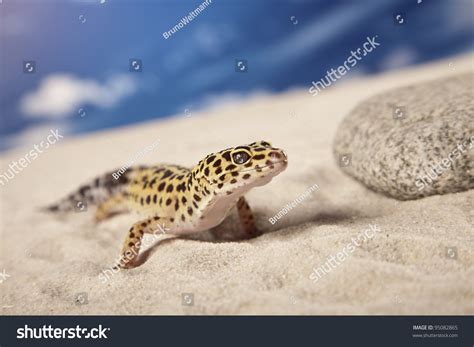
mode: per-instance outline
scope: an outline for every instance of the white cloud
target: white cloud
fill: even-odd
[[[29,21],[22,17],[18,15],[12,14],[8,14],[10,15],[5,15],[4,20],[3,26],[2,27],[5,31],[6,36],[13,36],[22,35],[28,32],[28,24],[27,24]]]
[[[20,109],[27,117],[38,117],[54,119],[66,117],[76,112],[81,105],[88,104],[103,108],[109,108],[115,106],[124,98],[134,93],[137,89],[137,85],[134,79],[125,75],[120,75],[114,76],[102,84],[92,79],[81,79],[69,74],[53,74],[43,79],[38,88],[38,89],[24,96],[20,101]]]
[[[44,140],[45,136],[49,134],[51,129],[58,129],[59,134],[67,138],[67,134],[68,135],[72,133],[72,128],[62,120],[57,122],[51,122],[46,125],[42,125],[28,128],[20,132],[21,133],[10,134],[2,137],[2,150],[18,147],[28,149],[26,148],[31,148],[34,144],[38,144],[42,140]]]
[[[387,70],[396,69],[415,63],[418,56],[417,52],[413,49],[405,46],[406,47],[400,47],[396,49],[387,57],[382,61],[381,66],[383,70]]]
[[[207,108],[211,109],[240,103],[250,100],[250,99],[263,97],[271,95],[271,92],[261,89],[255,90],[245,93],[228,92],[219,94],[209,94],[205,96],[202,100],[197,106],[199,108]]]
[[[307,54],[313,49],[329,44],[338,39],[342,36],[354,26],[360,26],[362,22],[369,19],[375,13],[381,13],[388,5],[382,1],[378,2],[374,1],[370,6],[362,6],[357,2],[346,1],[343,6],[335,6],[322,17],[317,15],[310,19],[307,25],[303,19],[296,16],[299,24],[293,25],[290,20],[291,16],[287,16],[287,25],[294,28],[295,33],[277,41],[259,52],[259,59],[265,62],[266,66],[277,65],[283,62],[287,63],[302,55]],[[370,33],[371,36],[377,33]]]
[[[72,0],[72,2],[81,3],[90,3],[88,4],[95,3],[104,3],[107,1],[105,0]]]
[[[229,46],[234,38],[235,34],[235,29],[230,25],[226,23],[222,23],[217,25],[199,24],[193,32],[194,40],[193,40],[196,45],[196,49],[198,49],[209,55],[216,56],[224,52],[225,48]],[[191,52],[192,55],[196,53]],[[188,47],[185,48],[187,51]]]
[[[472,30],[473,26],[472,15],[473,5],[472,0],[463,0],[455,2],[454,1],[444,8],[447,10],[445,19],[446,23],[445,25],[451,28],[451,30]]]

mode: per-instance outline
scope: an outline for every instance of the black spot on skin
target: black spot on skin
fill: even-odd
[[[232,184],[234,184],[238,181],[236,179],[232,179],[230,182]]]
[[[174,222],[174,218],[170,218],[170,222]]]
[[[140,203],[143,207],[144,201],[144,200],[142,196],[140,199]]]
[[[160,219],[160,217],[156,216],[154,218],[155,222],[156,221]]]
[[[254,151],[257,152],[265,151],[267,149],[263,148],[255,148]]]
[[[239,173],[234,171],[234,172],[231,173],[233,177],[235,177],[239,176]]]
[[[182,201],[183,204],[186,204],[187,200],[183,195],[181,202]]]
[[[167,192],[171,193],[173,190],[173,185],[171,184],[169,184],[167,188]]]
[[[264,146],[269,146],[267,147],[271,146],[271,144],[265,141],[263,141],[260,143]]]
[[[226,175],[224,174],[222,175],[218,178],[222,181],[224,181],[226,177]]]
[[[182,180],[184,177],[184,175],[180,175],[177,177],[178,180]]]
[[[202,162],[199,168],[199,171],[202,171],[204,166],[204,162],[203,164]]]
[[[147,225],[146,221],[145,223],[144,221],[141,225],[142,227],[146,227]]]
[[[182,184],[177,185],[176,189],[177,189],[178,192],[183,191],[183,193],[186,189],[186,185],[185,182],[180,183]]]
[[[231,195],[232,193],[232,191],[228,191],[227,190],[226,195]]]
[[[250,148],[247,146],[238,146],[234,149],[238,150],[236,149],[244,149],[248,151],[250,151]]]
[[[223,187],[223,183],[219,183],[217,186],[219,189]]]
[[[164,179],[172,175],[173,173],[172,171],[168,170],[166,170],[163,175],[162,178],[163,179]]]
[[[199,202],[200,200],[201,202],[201,197],[200,197],[196,194],[194,194],[193,197],[195,200]]]
[[[175,206],[175,210],[176,212],[179,208],[179,200],[176,200]]]
[[[218,159],[218,160],[214,162],[213,167],[217,167],[221,165],[222,162],[221,159]]]
[[[220,167],[218,167],[215,172],[216,175],[218,175],[222,172],[222,168]]]
[[[165,181],[164,183],[163,181],[158,187],[158,191],[161,191],[159,192],[163,191],[166,185]]]
[[[251,167],[252,166],[252,162],[250,160],[246,165],[245,163],[245,167]]]
[[[181,216],[181,220],[184,222],[185,221],[185,217],[183,213]]]
[[[274,163],[272,161],[268,160],[264,163],[268,166],[268,165],[272,165]]]
[[[222,157],[226,160],[230,162],[231,160],[231,156],[230,152],[231,153],[230,151],[225,151],[227,152],[222,153]]]
[[[233,164],[228,165],[225,169],[227,171],[231,171],[235,169],[236,167],[237,169],[237,166]]]
[[[251,175],[247,173],[248,174],[243,175],[242,179],[243,177],[243,179],[247,179],[251,177]]]
[[[166,201],[166,205],[169,206],[171,203],[172,201],[169,197]]]
[[[119,177],[118,181],[122,184],[128,184],[129,182],[129,178],[125,175],[123,175]]]
[[[207,166],[204,171],[204,175],[207,176],[209,176],[209,169]]]
[[[153,199],[153,203],[156,204],[157,202],[157,194],[154,194]]]
[[[129,231],[131,233],[133,231],[134,227],[131,227]]]
[[[190,207],[188,207],[187,211],[190,216],[192,216],[193,213],[193,209]]]
[[[193,200],[193,205],[197,210],[199,208],[197,203],[194,201]]]
[[[156,183],[157,179],[156,177],[152,179],[149,184],[149,188],[153,188],[153,185]]]
[[[207,187],[204,187],[204,191],[208,194],[210,194],[210,191],[208,191]]]
[[[134,243],[133,242],[129,242],[128,245],[129,247],[133,247],[134,245]]]
[[[162,197],[160,197],[159,204],[161,207],[163,200],[162,202]]]
[[[215,160],[216,156],[215,155],[211,155],[206,161],[206,164],[210,164],[211,162]]]
[[[132,232],[130,232],[129,237],[131,238],[135,238],[135,234]]]
[[[80,186],[79,193],[82,196],[84,196],[87,191],[91,189],[90,188],[89,186],[82,186],[81,188]]]
[[[149,204],[150,204],[151,200],[151,196],[149,194],[146,199],[146,203]]]
[[[46,209],[49,211],[54,212],[59,211],[59,206],[57,205],[53,205],[55,206],[51,206]]]
[[[253,159],[258,160],[264,159],[265,157],[265,155],[263,154],[257,154],[259,155],[255,155],[253,158]]]

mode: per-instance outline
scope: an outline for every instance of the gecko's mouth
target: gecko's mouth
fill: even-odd
[[[271,164],[259,167],[257,167],[250,169],[239,171],[237,172],[241,173],[248,172],[253,172],[258,170],[262,170],[266,168],[270,168],[275,167],[279,164],[283,163],[286,165],[284,165],[286,168],[287,164],[287,160],[280,160],[282,161],[278,161]]]

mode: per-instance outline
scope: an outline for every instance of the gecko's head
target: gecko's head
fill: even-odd
[[[283,150],[274,147],[268,142],[264,141],[260,141],[245,145],[226,149],[216,153],[212,154],[201,160],[193,171],[196,177],[204,179],[212,189],[216,195],[229,195],[235,193],[242,194],[256,186],[261,186],[267,183],[275,176],[285,170],[288,164],[287,156]]]

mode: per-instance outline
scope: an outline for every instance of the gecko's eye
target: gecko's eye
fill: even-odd
[[[234,153],[232,156],[233,162],[237,164],[243,164],[247,162],[250,158],[250,156],[247,152],[243,151],[241,151]]]

